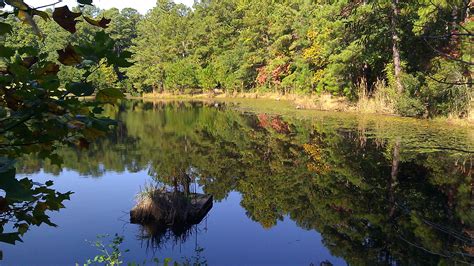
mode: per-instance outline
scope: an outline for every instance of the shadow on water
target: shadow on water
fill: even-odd
[[[447,263],[472,263],[474,256],[473,236],[474,216],[473,211],[473,133],[468,129],[446,129],[423,122],[402,119],[357,117],[326,114],[308,119],[250,112],[221,104],[197,102],[129,102],[106,111],[121,122],[115,133],[90,145],[90,149],[79,151],[66,146],[57,152],[65,160],[61,168],[47,160],[41,161],[34,156],[26,156],[17,163],[18,172],[31,174],[41,170],[58,175],[66,168],[92,178],[99,178],[108,171],[121,172],[135,172],[146,170],[158,185],[151,190],[158,207],[165,210],[166,218],[140,219],[141,231],[139,238],[147,241],[149,247],[160,249],[165,243],[189,240],[190,232],[195,232],[197,221],[176,228],[183,215],[168,215],[178,205],[180,210],[188,209],[186,201],[194,193],[185,188],[195,181],[205,195],[212,195],[215,201],[225,201],[230,192],[237,191],[242,197],[240,204],[249,218],[265,228],[271,228],[288,216],[301,228],[320,232],[325,245],[333,256],[343,258],[348,264],[417,265],[432,265]]]

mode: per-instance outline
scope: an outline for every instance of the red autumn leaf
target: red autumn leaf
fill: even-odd
[[[109,23],[111,22],[111,19],[107,19],[103,17],[101,20],[95,20],[88,17],[84,16],[84,19],[90,24],[94,26],[95,26],[103,28],[107,28]]]
[[[257,69],[258,74],[256,80],[257,84],[261,85],[265,84],[268,78],[268,73],[267,75],[266,67],[264,66]]]
[[[68,31],[72,33],[76,33],[76,23],[79,22],[75,19],[81,16],[81,13],[71,12],[67,6],[63,6],[63,7],[56,8],[53,13],[53,19],[63,28]]]
[[[76,65],[82,62],[82,57],[75,51],[74,47],[73,47],[69,44],[65,49],[61,50],[57,50],[59,57],[58,56],[58,61],[67,66]]]

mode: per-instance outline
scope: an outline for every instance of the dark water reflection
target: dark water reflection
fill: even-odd
[[[447,132],[412,124],[376,120],[369,123],[328,116],[323,119],[301,119],[243,112],[212,103],[158,103],[127,102],[107,112],[121,121],[115,133],[94,143],[86,151],[65,147],[58,152],[64,161],[62,167],[39,161],[32,155],[18,162],[17,171],[38,181],[55,180],[55,188],[61,191],[71,190],[75,192],[65,209],[51,216],[58,228],[40,227],[27,233],[22,244],[3,247],[5,264],[71,264],[96,255],[84,240],[93,240],[96,234],[117,233],[125,235],[125,247],[131,249],[126,259],[140,261],[144,257],[192,257],[196,246],[204,248],[203,254],[211,265],[307,265],[329,261],[334,264],[375,265],[435,265],[445,262],[472,263],[474,254],[473,239],[473,158],[472,133],[460,131]],[[133,207],[135,194],[151,179],[170,186],[179,173],[187,173],[195,183],[195,189],[213,195],[216,202],[207,219],[186,233],[187,238],[176,238],[166,232],[159,240],[160,248],[150,251],[140,233],[144,229],[127,223],[128,211]]]

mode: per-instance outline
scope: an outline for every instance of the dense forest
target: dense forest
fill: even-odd
[[[228,93],[267,92],[313,95],[328,94],[342,97],[353,102],[372,99],[392,112],[407,116],[441,116],[472,117],[472,56],[474,52],[472,45],[473,20],[471,16],[472,2],[467,0],[418,0],[414,1],[396,0],[316,0],[279,0],[249,1],[243,0],[195,1],[193,8],[168,0],[158,0],[155,7],[143,16],[132,8],[103,10],[90,6],[82,7],[81,11],[91,18],[107,18],[112,20],[105,29],[85,23],[78,23],[76,32],[72,35],[61,30],[57,23],[35,16],[44,36],[38,36],[31,27],[21,26],[22,22],[11,16],[5,19],[14,25],[13,32],[4,39],[6,47],[35,47],[49,54],[51,60],[57,57],[56,50],[68,43],[75,45],[94,40],[94,33],[104,30],[115,42],[115,53],[131,55],[129,67],[119,69],[103,64],[90,78],[98,88],[115,87],[134,95],[150,92],[188,93],[224,91]],[[73,81],[82,75],[81,70],[74,67],[62,66],[59,75],[62,81]]]

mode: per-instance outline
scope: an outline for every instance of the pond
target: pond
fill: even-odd
[[[426,121],[378,116],[366,116],[295,110],[281,102],[212,102],[156,102],[126,101],[105,111],[120,122],[114,132],[91,143],[86,150],[63,146],[57,153],[63,160],[62,166],[30,155],[16,161],[17,177],[28,177],[39,183],[54,181],[53,189],[62,192],[73,191],[70,200],[64,201],[65,208],[48,214],[57,227],[44,225],[30,228],[16,245],[0,244],[5,265],[72,265],[85,262],[100,252],[90,244],[100,235],[110,235],[102,240],[107,245],[115,234],[125,237],[121,246],[124,261],[141,262],[145,260],[171,258],[175,261],[206,262],[210,265],[424,265],[461,262],[472,263],[474,254],[473,238],[474,234],[473,191],[474,134],[472,130]],[[137,195],[150,184],[172,187],[180,174],[190,178],[189,188],[194,192],[213,196],[213,206],[202,221],[181,231],[130,223],[130,211],[137,202]]]

